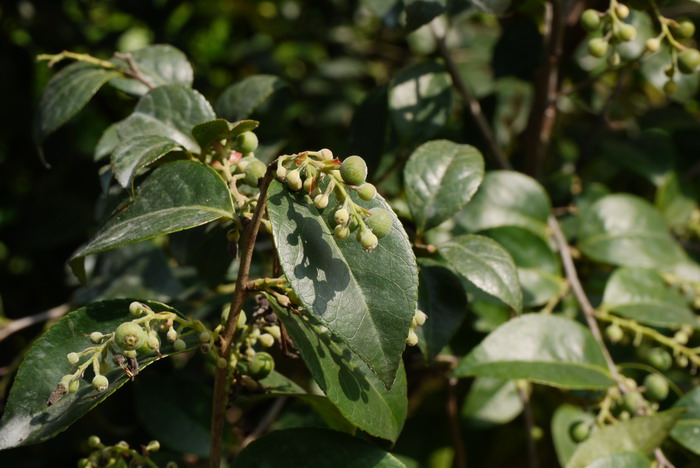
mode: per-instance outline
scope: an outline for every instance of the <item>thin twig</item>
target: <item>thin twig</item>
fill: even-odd
[[[523,406],[523,411],[524,421],[526,428],[527,436],[528,454],[529,468],[537,468],[539,465],[536,442],[534,439],[534,434],[535,422],[529,395],[528,390],[519,386],[518,387],[518,394]]]
[[[464,443],[459,423],[459,414],[456,388],[458,381],[458,379],[454,377],[448,377],[448,396],[446,404],[446,408],[449,421],[451,435],[455,452],[455,468],[466,468],[467,464]]]
[[[241,255],[236,287],[231,303],[228,319],[223,332],[220,336],[220,347],[219,355],[228,360],[232,347],[233,339],[236,329],[239,315],[248,293],[245,287],[247,283],[256,239],[265,209],[266,194],[273,177],[276,166],[274,162],[269,165],[266,173],[260,182],[260,192],[257,205],[253,217],[244,230],[241,240]],[[217,368],[215,373],[210,446],[210,468],[219,468],[222,454],[222,443],[224,424],[224,416],[228,403],[229,373],[228,368]]]
[[[71,309],[68,304],[63,304],[45,311],[29,316],[14,320],[0,329],[0,341],[2,341],[10,335],[25,328],[44,321],[58,319]]]
[[[654,453],[657,463],[658,468],[675,468],[675,467],[672,462],[671,463],[660,448],[655,448]]]
[[[151,83],[149,79],[140,72],[136,63],[133,58],[132,54],[126,53],[116,52],[114,56],[125,61],[129,67],[129,69],[126,73],[143,84],[150,89],[155,88],[155,84]]]
[[[283,408],[287,400],[287,397],[276,398],[273,404],[263,418],[259,422],[252,432],[241,442],[241,450],[265,433],[269,427],[275,420]]]

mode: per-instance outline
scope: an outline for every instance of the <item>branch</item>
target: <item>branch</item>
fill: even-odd
[[[268,167],[267,172],[260,182],[260,192],[257,205],[252,219],[245,228],[241,240],[241,255],[236,287],[231,303],[228,319],[220,338],[220,346],[219,355],[228,361],[231,351],[239,315],[248,293],[246,288],[256,239],[265,207],[266,194],[273,177],[276,165],[272,162]],[[229,372],[227,368],[222,369],[217,366],[215,374],[212,415],[209,464],[210,468],[219,468],[222,454],[222,443],[224,424],[224,416],[228,403]]]
[[[539,466],[536,443],[534,439],[533,433],[535,426],[535,422],[529,395],[528,391],[529,390],[518,385],[518,394],[523,406],[523,410],[524,422],[526,427],[528,451],[528,460],[530,468],[536,468]],[[530,386],[526,383],[528,387]]]
[[[70,310],[68,304],[62,304],[46,311],[12,321],[8,324],[0,329],[0,342],[2,341],[10,335],[23,329],[33,325],[44,321],[58,319]]]
[[[125,72],[128,75],[144,84],[147,88],[151,89],[156,88],[154,84],[140,72],[137,65],[133,59],[132,53],[126,53],[116,52],[114,56],[125,61],[130,68]]]
[[[455,451],[455,468],[466,468],[467,465],[464,444],[459,424],[458,407],[456,388],[458,380],[454,377],[448,377],[448,397],[446,403],[446,408],[450,426],[450,430]]]
[[[244,448],[263,434],[275,420],[283,408],[287,400],[287,397],[282,397],[276,399],[268,411],[251,433],[242,441],[240,449],[243,450]]]

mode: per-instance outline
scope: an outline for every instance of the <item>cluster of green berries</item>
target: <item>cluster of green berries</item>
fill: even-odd
[[[261,317],[248,324],[245,312],[241,311],[238,318],[237,327],[237,337],[231,354],[228,361],[222,359],[216,364],[222,368],[228,367],[234,371],[234,383],[239,383],[248,390],[255,390],[259,388],[258,380],[265,378],[274,370],[274,358],[268,353],[255,348],[272,348],[275,343],[281,341],[281,329],[277,324],[268,322],[265,318]]]
[[[98,436],[93,435],[88,438],[87,445],[93,450],[88,457],[80,459],[77,464],[78,468],[94,468],[110,466],[157,466],[149,457],[151,453],[156,452],[160,449],[160,443],[156,440],[150,441],[147,445],[143,446],[138,450],[131,448],[126,441],[121,441],[111,446],[107,446],[103,444]],[[167,468],[177,468],[177,463],[171,462],[166,465]]]
[[[427,319],[427,315],[420,310],[416,310],[411,322],[408,336],[405,343],[409,346],[416,346],[418,343],[418,337],[415,331],[416,328],[423,325]]]
[[[588,43],[588,50],[589,54],[595,57],[600,58],[607,56],[609,51],[609,45],[615,46],[620,43],[628,42],[634,39],[637,34],[636,28],[631,24],[624,22],[630,15],[630,10],[626,5],[612,1],[610,9],[605,12],[600,12],[593,9],[588,9],[584,11],[581,17],[581,24],[587,31],[592,32],[601,30],[604,36],[591,39]],[[614,50],[608,57],[609,63],[614,66],[620,63],[620,55]]]
[[[678,345],[673,345],[675,357],[675,362],[677,366],[683,368],[689,365],[689,360],[688,355],[683,353],[683,348],[688,342],[694,331],[690,325],[684,325],[673,335],[673,341]],[[674,359],[668,351],[658,347],[654,347],[647,352],[642,349],[640,351],[650,365],[661,371],[666,371],[673,365]],[[613,343],[628,342],[629,338],[620,325],[614,323],[605,328],[605,335],[607,339]],[[636,341],[635,346],[640,345]]]
[[[317,151],[310,151],[294,155],[281,156],[278,160],[276,174],[278,180],[285,182],[290,190],[297,191],[304,190],[318,210],[323,210],[328,207],[332,193],[337,201],[333,214],[334,228],[334,236],[340,240],[347,238],[351,232],[356,232],[356,238],[364,250],[371,251],[377,247],[379,240],[391,231],[394,219],[388,210],[381,208],[365,209],[350,199],[348,190],[354,190],[362,201],[370,201],[376,196],[376,187],[367,181],[367,165],[360,156],[351,156],[342,161],[338,160],[328,148]]]

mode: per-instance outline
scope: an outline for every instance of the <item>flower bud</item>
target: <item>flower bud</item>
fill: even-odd
[[[211,339],[211,335],[208,331],[204,331],[199,334],[199,338],[200,342],[205,343],[209,343]]]
[[[341,208],[335,212],[334,217],[336,224],[341,225],[346,225],[349,221],[349,213],[347,209],[343,208]]]
[[[266,333],[261,335],[258,339],[261,345],[264,347],[268,348],[273,346],[275,341],[275,338],[270,334]]]
[[[99,344],[102,340],[104,336],[101,332],[97,331],[91,333],[89,337],[92,342],[96,344]]]
[[[109,385],[109,382],[107,378],[103,375],[97,375],[93,378],[92,383],[92,385],[94,389],[98,392],[102,392],[106,391]]]
[[[317,209],[323,209],[327,206],[329,202],[329,197],[324,194],[320,194],[314,198],[314,205],[315,205]]]
[[[159,450],[160,449],[160,445],[159,441],[155,440],[153,440],[148,443],[146,447],[146,451],[150,452],[154,452]]]
[[[299,170],[295,169],[287,172],[286,178],[287,184],[290,190],[295,191],[299,191],[302,187],[302,182]]]
[[[372,231],[367,230],[361,237],[360,242],[363,249],[369,252],[373,250],[377,247],[378,243],[378,239],[376,235],[371,232]]]
[[[80,358],[79,354],[74,352],[72,352],[67,354],[67,359],[71,365],[74,365],[78,363]]]
[[[416,346],[418,343],[418,337],[414,330],[412,329],[411,329],[406,340],[406,344],[409,346]]]
[[[341,225],[337,225],[334,229],[334,235],[337,239],[342,240],[348,237],[348,236],[350,232],[348,228],[348,227]]]
[[[178,352],[183,351],[186,349],[186,343],[181,339],[177,339],[173,344],[173,346],[174,350]]]
[[[329,161],[333,159],[333,154],[331,150],[326,148],[324,148],[319,151],[319,157],[318,155],[319,160],[324,161]]]
[[[167,339],[171,342],[175,342],[178,338],[178,334],[176,330],[172,327],[170,327],[166,335]]]
[[[415,315],[414,313],[414,318],[416,322],[417,326],[422,326],[425,322],[427,320],[427,316],[424,312],[420,310],[416,310]]]
[[[358,188],[357,192],[361,199],[367,201],[371,200],[375,197],[377,192],[376,188],[373,184],[369,183],[364,183]]]

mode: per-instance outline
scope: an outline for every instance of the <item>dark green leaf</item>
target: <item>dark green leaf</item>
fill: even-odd
[[[262,74],[248,77],[225,89],[217,101],[215,106],[217,115],[230,121],[236,121],[247,118],[252,114],[254,110],[274,93],[288,85],[284,80],[275,76]]]
[[[291,467],[302,468],[337,467],[350,468],[405,468],[403,464],[389,453],[360,439],[335,431],[313,428],[295,428],[278,431],[274,431],[253,442],[240,453],[233,464],[233,468],[287,468]]]
[[[368,174],[375,174],[381,157],[384,153],[386,144],[389,114],[388,113],[388,86],[384,84],[371,90],[364,99],[354,113],[350,127],[349,140],[349,153],[361,155],[368,164]]]
[[[169,45],[152,45],[129,53],[140,75],[153,87],[157,87],[170,84],[178,84],[191,87],[193,80],[193,70],[184,53]],[[133,78],[120,78],[111,79],[110,84],[124,92],[138,96],[144,95],[149,91],[149,87],[141,81]],[[125,69],[131,68],[126,60],[119,58],[114,58],[110,60]]]
[[[470,232],[475,232],[487,229],[504,226],[515,226],[524,228],[546,239],[547,235],[547,218],[551,211],[551,204],[544,188],[533,179],[521,173],[509,171],[491,171],[486,174],[480,187],[473,199],[459,214],[457,218],[460,226]]]
[[[571,429],[574,424],[580,422],[594,424],[595,419],[593,414],[584,411],[579,407],[568,404],[563,404],[557,408],[552,418],[551,425],[552,438],[560,466],[565,466],[575,451],[579,443],[573,440],[571,436]]]
[[[378,196],[373,201],[363,202],[351,190],[351,197],[364,208],[383,207],[392,213],[393,227],[390,233],[380,240],[378,247],[372,252],[364,251],[353,235],[341,241],[333,236],[331,226],[336,199],[332,196],[327,208],[321,213],[314,207],[307,195],[291,192],[279,182],[273,181],[269,190],[267,206],[281,267],[305,307],[358,355],[389,389],[399,365],[411,321],[416,309],[417,287],[417,267],[406,233],[386,202]]]
[[[229,243],[226,237],[226,231],[231,228],[223,226],[219,223],[210,223],[205,225],[171,234],[169,238],[169,252],[179,265],[195,267],[203,283],[212,289],[225,282],[227,273],[233,259],[229,253]]]
[[[643,455],[637,452],[623,451],[596,460],[592,463],[588,464],[585,468],[649,468],[652,466],[650,460]]]
[[[38,144],[82,109],[87,103],[109,79],[119,75],[117,71],[103,68],[81,62],[77,62],[67,66],[57,73],[48,83],[41,97],[34,123],[34,140]]]
[[[109,126],[102,134],[96,146],[93,157],[94,161],[98,161],[110,155],[118,145],[120,141],[117,131],[118,122]]]
[[[434,135],[443,127],[447,120],[452,102],[452,88],[449,75],[441,65],[433,62],[424,62],[412,66],[400,72],[392,82],[389,92],[389,106],[390,116],[400,138],[404,143],[415,144],[426,140]]]
[[[677,401],[674,407],[687,409],[686,411],[676,423],[671,432],[671,437],[679,443],[696,454],[700,456],[700,387],[697,387],[690,391]]]
[[[634,268],[618,268],[607,282],[601,306],[618,314],[650,325],[668,327],[679,327],[684,324],[699,325],[695,315],[688,306],[682,294],[677,290],[665,283],[664,279],[656,271]]]
[[[111,160],[113,173],[115,178],[121,186],[125,188],[132,187],[134,177],[136,176],[138,170],[154,162],[170,152],[181,149],[180,145],[169,138],[156,135],[142,135],[134,138],[122,140],[114,150]]]
[[[153,172],[137,190],[136,199],[108,221],[87,244],[74,253],[70,261],[71,268],[82,282],[86,282],[86,277],[83,262],[85,256],[91,255],[121,246],[201,225],[220,218],[231,218],[233,211],[232,199],[225,182],[216,172],[205,164],[189,161],[177,161],[162,166]]]
[[[517,313],[522,311],[522,295],[516,269],[512,258],[508,252],[496,242],[486,237],[475,235],[463,235],[456,237],[440,246],[439,251],[456,273],[460,275],[481,291],[497,298],[513,308]]]
[[[670,226],[681,231],[686,228],[694,211],[698,209],[696,189],[692,186],[682,181],[677,172],[670,172],[662,182],[658,188],[655,199],[655,205]]]
[[[452,217],[468,203],[478,188],[484,176],[484,162],[481,153],[475,148],[469,145],[461,145],[445,140],[433,140],[422,145],[413,152],[404,169],[404,176],[406,191],[406,197],[419,233],[436,226]]]
[[[610,376],[600,347],[588,329],[577,323],[564,317],[539,314],[525,314],[506,323],[490,334],[460,362],[454,373],[457,377],[480,376],[507,379],[525,379],[540,383],[564,388],[597,389],[607,388],[615,383]]]
[[[254,130],[258,125],[258,121],[248,120],[244,120],[231,123],[224,119],[217,119],[201,123],[193,127],[192,134],[199,144],[203,152],[213,143],[220,140],[229,139],[237,135],[245,132]]]
[[[447,0],[404,0],[404,6],[406,14],[406,28],[408,31],[412,31],[429,22],[446,11],[447,7]]]
[[[579,445],[567,464],[565,468],[586,468],[591,463],[603,457],[620,452],[634,451],[649,456],[665,440],[674,424],[685,410],[674,409],[655,414],[651,416],[642,416],[601,428],[594,432],[589,439]]]
[[[196,91],[181,85],[166,85],[151,90],[140,99],[133,113],[118,124],[117,130],[121,140],[132,139],[138,136],[161,136],[175,141],[191,152],[200,153],[200,147],[191,132],[193,127],[197,124],[215,119],[214,113],[210,105],[203,96]]]
[[[478,427],[485,427],[509,423],[522,412],[523,404],[518,392],[515,381],[483,377],[475,379],[465,400],[460,414],[472,425]]]
[[[669,234],[664,220],[651,204],[640,198],[625,194],[616,194],[604,197],[582,212],[579,224],[578,247],[588,256],[597,261],[618,265],[648,268],[668,267],[686,260],[682,250]]]
[[[91,374],[87,372],[77,393],[68,393],[52,406],[47,406],[47,400],[63,376],[74,370],[66,358],[67,353],[80,351],[93,345],[85,335],[95,331],[106,333],[113,332],[118,325],[133,318],[129,313],[130,299],[117,299],[92,304],[67,314],[54,325],[31,346],[17,372],[0,425],[0,450],[23,445],[35,444],[51,438],[69,426],[127,382],[129,378],[121,368],[110,362],[111,369],[105,373],[111,383],[104,393],[97,393],[90,384]],[[155,311],[173,311],[167,305],[145,301]],[[174,351],[163,336],[161,353],[166,357]],[[155,361],[155,357],[138,359],[141,370]],[[190,349],[197,347],[200,343],[191,343]]]
[[[392,441],[397,439],[403,426],[407,411],[406,384],[405,372],[401,364],[398,369],[392,390],[386,390],[383,383],[372,373],[365,363],[354,354],[349,348],[309,314],[298,315],[281,308],[271,299],[276,312],[293,340],[313,377],[329,399],[347,420],[369,434]]]

